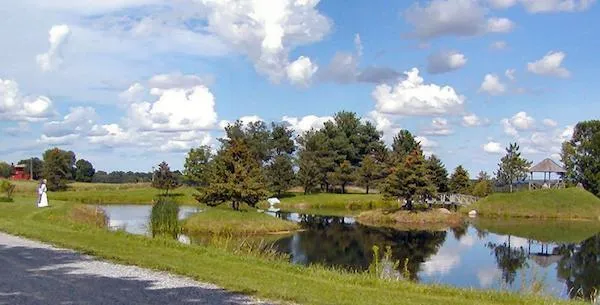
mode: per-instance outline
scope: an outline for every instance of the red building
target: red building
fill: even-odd
[[[14,171],[11,177],[11,180],[29,180],[30,178],[29,172],[28,174],[26,171],[26,165],[20,164],[13,167]]]

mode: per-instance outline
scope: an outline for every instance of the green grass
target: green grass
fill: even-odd
[[[384,200],[383,196],[379,194],[360,194],[356,193],[348,194],[321,193],[304,195],[300,193],[290,193],[280,199],[281,203],[279,206],[284,209],[294,209],[298,210],[309,209],[336,209],[359,210],[364,210],[376,208],[390,207],[397,206],[397,202]]]
[[[236,211],[226,208],[206,208],[203,212],[193,215],[184,222],[183,228],[186,233],[191,234],[202,234],[206,233],[224,235],[252,235],[272,233],[280,233],[298,230],[299,226],[295,223],[260,213],[252,209],[240,211]]]
[[[472,210],[476,210],[479,216],[490,217],[514,217],[535,218],[558,219],[589,219],[600,220],[600,199],[587,191],[577,188],[569,188],[565,189],[556,189],[527,191],[512,193],[496,193],[484,198],[472,205],[462,209],[463,213]]]
[[[596,221],[577,220],[579,221],[558,220],[520,219],[513,218],[511,219],[500,219],[478,218],[471,221],[473,225],[479,229],[496,234],[505,235],[511,235],[543,242],[566,243],[579,243],[600,233],[600,222]]]
[[[17,199],[15,203],[0,203],[0,230],[10,233],[47,242],[72,249],[112,261],[180,274],[202,281],[214,283],[226,289],[268,299],[293,302],[297,304],[318,305],[425,304],[521,304],[525,305],[550,304],[569,304],[569,302],[536,296],[525,296],[504,292],[483,291],[419,284],[407,281],[384,281],[367,274],[347,273],[316,266],[304,267],[277,260],[273,260],[248,256],[239,256],[214,247],[184,245],[172,240],[160,239],[151,239],[141,236],[130,235],[122,232],[112,232],[91,226],[63,220],[73,205],[55,201],[50,208],[38,209],[27,200]]]
[[[413,211],[415,212],[400,210],[393,211],[381,210],[373,210],[371,211],[366,211],[357,216],[356,219],[359,223],[370,226],[380,226],[389,227],[406,230],[412,230],[416,229],[421,230],[442,230],[447,228],[460,226],[464,224],[462,216],[456,213],[448,214],[443,214],[437,210],[421,211]]]

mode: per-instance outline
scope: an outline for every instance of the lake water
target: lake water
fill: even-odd
[[[486,289],[509,290],[517,291],[530,288],[534,282],[543,284],[545,293],[563,298],[588,297],[600,288],[600,230],[597,223],[586,223],[518,221],[477,221],[464,227],[439,231],[408,231],[362,226],[349,217],[332,217],[293,213],[278,212],[271,215],[300,223],[304,231],[284,236],[267,236],[263,239],[280,252],[289,254],[291,262],[304,265],[317,264],[361,271],[367,270],[373,259],[373,246],[391,247],[393,260],[399,261],[402,269],[405,263],[412,279],[420,282]],[[105,206],[112,224],[125,224],[125,231],[137,234],[146,234],[150,207],[138,206]],[[199,210],[191,207],[182,207],[179,215],[180,219]],[[203,238],[191,238],[192,243]],[[183,241],[190,241],[184,236]]]

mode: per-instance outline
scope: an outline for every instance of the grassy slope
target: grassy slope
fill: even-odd
[[[298,193],[292,193],[287,197],[280,198],[281,203],[279,206],[283,208],[302,209],[336,209],[361,210],[383,207],[395,206],[396,202],[385,201],[381,194],[359,194],[355,193],[351,194],[343,194],[321,193],[305,195]]]
[[[408,211],[397,211],[390,213],[384,210],[363,211],[356,219],[361,224],[372,226],[383,226],[401,229],[427,229],[431,230],[435,229],[440,230],[463,225],[462,216],[456,213],[448,214],[443,214],[436,210],[412,212]]]
[[[516,217],[539,218],[576,219],[600,219],[600,200],[592,194],[584,190],[576,188],[569,188],[567,189],[558,189],[527,191],[512,193],[496,193],[491,195],[464,209],[462,211],[476,210],[480,216],[491,217]]]
[[[570,243],[579,243],[599,233],[600,233],[600,222],[594,221],[578,221],[556,220],[548,221],[533,219],[499,219],[479,218],[472,221],[479,230],[484,230],[493,233],[503,235],[511,235],[543,242]]]
[[[524,297],[513,294],[452,288],[428,285],[415,284],[411,282],[391,282],[379,280],[367,275],[338,272],[318,267],[302,267],[279,261],[265,260],[250,256],[237,256],[216,248],[183,245],[173,241],[154,239],[120,233],[115,233],[93,227],[73,224],[59,219],[69,210],[69,204],[55,202],[53,207],[45,209],[37,209],[25,200],[17,200],[16,204],[0,204],[0,230],[74,249],[113,261],[177,273],[203,281],[211,282],[233,291],[237,291],[269,299],[291,301],[300,304],[360,305],[375,304],[523,304],[531,305],[540,304],[567,304],[567,302],[537,297]]]
[[[189,234],[207,233],[216,234],[249,235],[281,232],[298,230],[299,226],[295,223],[270,216],[263,213],[259,213],[253,210],[241,211],[235,211],[225,208],[209,208],[202,212],[192,216],[185,221],[183,225],[184,231]]]

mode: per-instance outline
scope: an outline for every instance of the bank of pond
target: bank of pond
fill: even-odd
[[[216,208],[182,207],[176,215],[183,225],[175,236],[183,243],[207,245],[219,240],[223,241],[204,229],[197,231],[186,229],[186,219],[196,222],[206,221],[209,228],[217,218],[223,220],[229,215],[235,214],[248,216],[247,222],[274,222],[288,225],[287,229],[297,229],[285,234],[273,234],[257,235],[259,232],[247,231],[249,235],[241,236],[227,235],[227,244],[254,244],[277,254],[294,264],[309,266],[314,264],[350,271],[368,272],[374,263],[373,246],[383,249],[389,248],[388,259],[397,263],[395,271],[399,277],[423,283],[448,285],[457,287],[522,292],[537,287],[538,292],[544,295],[567,299],[590,299],[600,287],[600,221],[552,221],[517,219],[506,220],[481,218],[464,220],[452,227],[427,229],[405,229],[364,225],[356,221],[355,217],[332,216],[274,210],[237,212]],[[152,235],[152,207],[136,205],[108,205],[101,207],[109,218],[109,227],[137,234]],[[239,223],[241,219],[234,219],[230,224]]]

